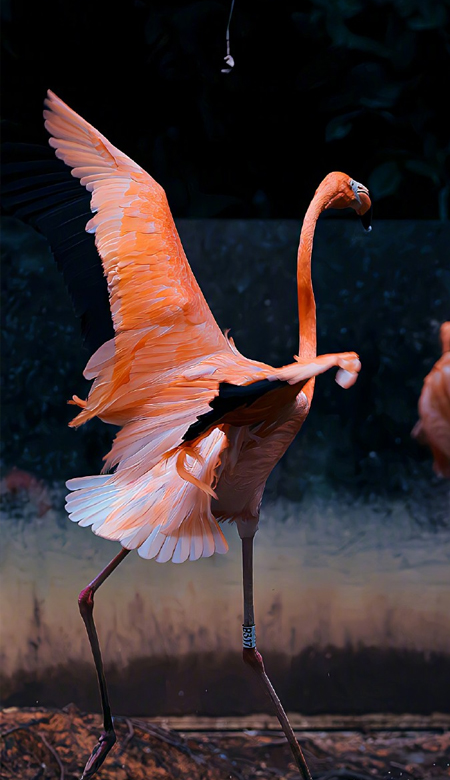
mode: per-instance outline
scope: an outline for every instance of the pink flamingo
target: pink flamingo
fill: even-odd
[[[440,328],[440,338],[442,350],[442,356],[436,362],[429,374],[425,377],[418,405],[420,418],[412,430],[412,435],[418,442],[429,446],[433,456],[433,468],[436,474],[450,480],[450,320],[442,324]]]
[[[116,740],[93,611],[95,592],[133,548],[144,558],[178,563],[228,551],[219,521],[234,521],[242,541],[244,616],[243,625],[243,658],[259,676],[272,702],[303,779],[311,778],[304,756],[256,647],[253,593],[253,541],[258,526],[261,501],[267,478],[300,429],[311,407],[315,376],[337,366],[336,381],[346,389],[356,381],[361,363],[354,352],[316,356],[316,310],[311,278],[311,257],[316,221],[324,209],[352,207],[362,218],[363,224],[370,231],[370,200],[367,188],[340,172],[329,173],[318,187],[304,219],[298,252],[297,278],[300,337],[299,353],[291,364],[278,368],[245,358],[218,327],[188,264],[162,187],[150,176],[49,90],[44,114],[52,148],[91,194],[90,207],[93,215],[84,228],[93,235],[107,283],[114,333],[99,340],[83,375],[93,381],[87,400],[72,397],[81,410],[70,425],[78,426],[95,417],[120,427],[100,475],[70,479],[67,509],[72,520],[122,545],[122,550],[80,594],[79,605],[88,635],[98,676],[105,728],[86,765],[82,780],[93,777]],[[74,252],[83,239],[70,240],[71,218],[62,219],[61,188],[53,201],[47,188],[42,209],[49,211],[37,226],[48,233],[55,255],[77,288],[73,296],[78,300],[91,289],[84,289],[77,263],[83,260]],[[95,304],[89,298],[91,320],[95,319]],[[67,229],[67,241],[55,231]],[[67,209],[71,208],[72,193],[67,198]]]

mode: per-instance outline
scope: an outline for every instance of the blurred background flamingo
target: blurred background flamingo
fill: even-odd
[[[420,418],[412,430],[412,435],[420,443],[430,447],[433,457],[433,469],[438,476],[450,479],[450,321],[442,323],[440,330],[440,338],[442,354],[424,380],[423,387],[418,404]]]

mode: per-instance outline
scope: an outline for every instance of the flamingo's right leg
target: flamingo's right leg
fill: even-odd
[[[289,744],[294,758],[303,780],[312,780],[307,764],[300,745],[296,738],[286,713],[276,692],[269,678],[266,673],[262,657],[256,647],[253,590],[253,546],[254,534],[250,536],[241,535],[242,545],[243,581],[244,605],[243,640],[243,659],[257,674],[272,701],[278,719]]]
[[[86,628],[92,652],[97,673],[101,699],[104,725],[104,729],[86,764],[80,780],[87,780],[93,777],[104,761],[116,740],[103,665],[102,657],[96,628],[93,616],[94,600],[94,594],[100,586],[117,567],[130,551],[123,548],[120,553],[106,566],[88,586],[81,591],[78,600],[80,612]]]

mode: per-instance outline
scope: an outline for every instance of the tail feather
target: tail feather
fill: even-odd
[[[94,531],[97,526],[102,524],[105,520],[107,515],[107,510],[104,506],[98,509],[94,507],[92,512],[85,514],[81,512],[79,516],[74,513],[70,514],[70,518],[73,522],[77,522],[81,527],[87,527],[91,526]]]
[[[162,545],[166,539],[165,535],[160,532],[159,528],[156,527],[144,543],[139,546],[137,550],[140,556],[147,559],[156,558],[158,555]]]
[[[183,445],[167,455],[148,471],[135,478],[135,469],[117,471],[113,474],[68,480],[67,485],[73,492],[68,495],[66,507],[71,520],[83,526],[91,526],[93,532],[101,537],[121,542],[126,549],[137,549],[141,557],[154,558],[159,562],[173,561],[177,563],[226,552],[228,548],[225,538],[211,512],[211,496],[216,470],[220,462],[220,455],[227,442],[225,434],[217,428],[183,452]],[[180,453],[184,459],[186,475],[178,469]]]
[[[176,540],[176,544],[172,556],[172,561],[175,563],[181,563],[187,560],[190,554],[191,540],[189,536],[185,534],[183,536]]]
[[[176,534],[172,536],[166,536],[156,560],[161,563],[167,562],[171,559],[178,541]]]
[[[153,539],[158,533],[161,538],[160,546],[164,540],[164,535],[160,532],[158,527],[149,535],[147,526],[143,526],[122,539],[121,542],[124,547],[131,550],[139,548],[151,538]]]
[[[92,506],[96,512],[102,509],[110,507],[111,498],[115,493],[114,487],[109,488],[105,487],[100,493],[95,493],[84,488],[81,497],[70,497],[70,511],[72,515],[76,515],[78,510],[79,510],[84,518],[86,515],[86,499],[90,492],[92,494],[93,502]],[[101,494],[101,499],[96,497]]]
[[[66,482],[66,486],[71,490],[77,490],[78,484],[82,479],[83,487],[86,488],[95,488],[107,484],[110,478],[109,475],[96,475],[88,477],[76,478],[71,479]]]
[[[189,558],[192,560],[196,560],[202,556],[204,543],[202,535],[195,535],[195,534],[191,536]]]

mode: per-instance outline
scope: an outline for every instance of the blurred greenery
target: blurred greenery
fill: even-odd
[[[319,0],[251,3],[236,0],[230,32],[235,68],[227,75],[221,73],[225,51],[225,31],[230,9],[230,0],[135,0],[112,5],[101,0],[48,0],[45,4],[22,0],[3,3],[3,134],[23,141],[44,140],[40,108],[48,86],[145,167],[165,187],[175,216],[209,216],[300,218],[321,178],[330,170],[342,169],[372,188],[378,218],[448,219],[449,141],[446,97],[449,72],[449,0]]]

